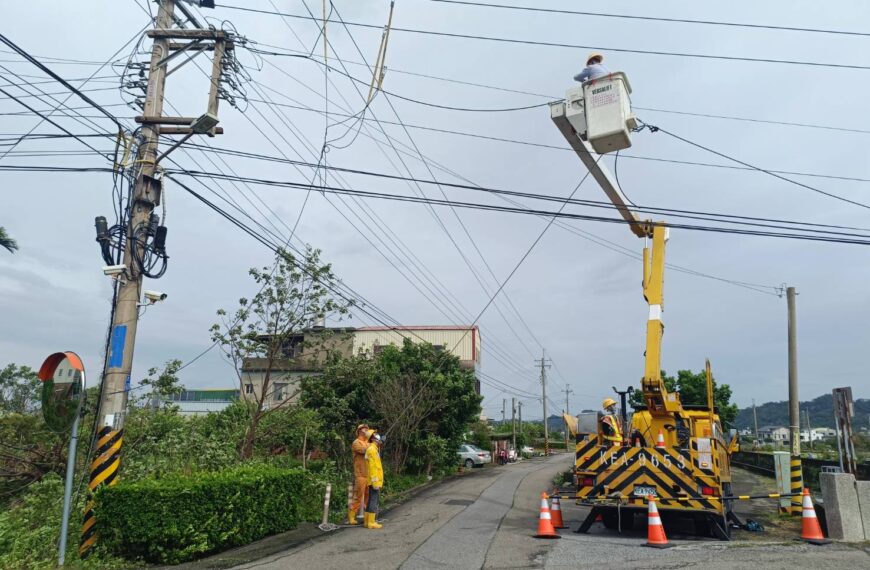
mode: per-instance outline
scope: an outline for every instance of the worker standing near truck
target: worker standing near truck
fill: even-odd
[[[351,502],[348,511],[348,525],[357,525],[356,515],[361,505],[365,502],[369,483],[367,463],[365,454],[369,444],[368,434],[369,428],[366,424],[359,424],[356,430],[356,438],[352,444],[353,466],[354,477],[353,494]]]
[[[578,74],[574,76],[574,80],[583,83],[604,77],[611,74],[608,68],[602,64],[604,58],[603,54],[596,52],[592,52],[587,57],[586,67]]]
[[[369,440],[369,445],[366,451],[365,455],[368,471],[369,488],[368,491],[368,501],[365,514],[364,523],[365,528],[372,529],[379,529],[383,526],[375,521],[379,510],[379,495],[384,483],[384,477],[382,465],[380,457],[380,449],[384,442],[384,438],[372,430],[368,430]]]
[[[607,398],[602,403],[602,407],[604,411],[601,421],[601,431],[603,438],[614,446],[621,446],[623,442],[622,429],[619,418],[616,413],[616,401],[611,398]]]

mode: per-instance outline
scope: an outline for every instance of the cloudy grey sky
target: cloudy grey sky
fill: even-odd
[[[625,226],[566,220],[569,229],[553,225],[504,290],[532,335],[503,296],[481,318],[484,372],[523,393],[539,391],[534,361],[545,346],[552,360],[550,396],[561,408],[565,383],[572,387],[571,408],[594,408],[613,386],[637,385],[642,374],[646,308],[640,289],[641,262],[589,240],[590,235],[639,253],[642,244]],[[0,254],[0,361],[38,366],[47,352],[77,350],[97,378],[111,290],[94,239],[93,216],[112,214],[110,174],[1,173],[3,193],[0,223],[21,244],[18,254]],[[297,237],[321,250],[343,281],[402,324],[450,324],[423,285],[417,292],[381,254],[392,256],[371,233],[389,231],[439,280],[427,279],[428,288],[461,301],[464,322],[474,318],[547,223],[537,217],[456,209],[474,241],[469,241],[452,210],[419,205],[371,200],[361,206],[350,199],[313,193],[301,217]],[[566,197],[585,172],[571,152],[409,128],[412,141],[398,122],[565,147],[545,107],[513,112],[477,113],[443,110],[381,95],[373,103],[360,130],[351,123],[331,125],[329,139],[346,135],[325,155],[328,165],[396,174],[432,179],[416,148],[440,181],[460,182],[443,167],[478,185]],[[667,261],[714,276],[773,287],[786,283],[797,287],[801,397],[807,399],[850,384],[860,398],[870,396],[862,359],[868,350],[866,284],[869,272],[867,247],[673,230]],[[635,107],[870,130],[865,107],[870,74],[867,70],[703,59],[605,51],[609,67],[629,74]],[[393,20],[396,27],[615,48],[868,65],[868,37],[533,13],[462,6],[419,0],[398,0]],[[149,309],[140,323],[133,378],[171,358],[190,359],[207,348],[215,311],[253,293],[246,269],[269,263],[269,251],[169,182],[167,186],[170,268],[164,278],[145,287],[168,292],[167,302]],[[671,270],[666,274],[663,367],[700,369],[708,356],[719,380],[731,384],[738,404],[787,398],[786,308],[784,298]],[[562,97],[588,51],[395,32],[390,40],[384,89],[399,95],[452,107],[503,108],[531,105]],[[727,165],[725,160],[660,134],[642,132],[619,161],[619,181],[634,202],[645,205],[870,227],[868,211],[756,172],[642,160],[637,156]],[[261,56],[238,50],[251,79],[242,112],[222,102],[220,117],[227,134],[207,142],[216,146],[316,162],[324,135],[324,67],[304,58]],[[728,120],[637,109],[643,120],[762,168],[869,179],[868,134]],[[83,79],[148,23],[145,0],[93,1],[85,11],[80,3],[43,0],[4,6],[3,33],[69,79]],[[737,1],[716,4],[679,1],[590,3],[504,0],[506,4],[607,11],[612,13],[858,31],[870,15],[867,2]],[[223,20],[264,49],[322,51],[314,21],[219,8],[202,11],[218,26]],[[254,219],[286,238],[305,200],[306,191],[208,182],[209,189],[187,182],[229,209],[212,191],[237,201]],[[187,168],[303,182],[311,170],[237,157],[211,158],[194,149],[174,155]],[[39,164],[105,166],[98,156],[33,156],[34,151],[87,151],[77,140],[24,141],[0,161],[0,166]],[[191,64],[169,78],[167,100],[186,116],[203,113],[209,82]],[[182,372],[188,387],[234,387],[234,374],[214,350]],[[331,71],[327,87],[329,113],[358,113],[365,105],[350,79]],[[383,26],[388,12],[388,0],[334,0],[344,20]],[[354,76],[369,80],[356,47],[334,14],[327,33],[332,48]],[[29,131],[38,121],[14,101],[0,98],[1,138]],[[13,71],[34,82],[47,79],[18,56],[1,51],[0,86],[19,96]],[[866,182],[797,176],[793,179],[857,201],[869,201]],[[124,101],[116,88],[118,64],[87,84],[93,98],[109,106]],[[353,188],[412,195],[406,183],[347,174],[343,180]],[[223,3],[306,16],[302,0],[227,1]],[[367,62],[373,63],[381,36],[378,29],[349,27]],[[485,412],[493,416],[511,391],[485,386]],[[498,199],[463,190],[444,188],[450,199],[498,203]],[[421,74],[544,95],[518,94],[412,75]],[[588,180],[576,196],[604,200],[601,190]],[[62,116],[57,121],[77,134],[95,131]],[[111,122],[83,109],[103,132],[111,131]],[[134,111],[121,105],[110,108],[130,125]],[[418,273],[406,256],[393,262],[407,273]],[[530,419],[541,404],[523,397]],[[350,325],[379,324],[359,313]],[[55,105],[32,97],[26,100],[41,110]],[[441,197],[438,187],[423,185],[426,196]],[[261,99],[320,111],[271,106]],[[568,211],[600,215],[600,211],[573,206]],[[60,85],[45,83],[46,92],[62,93]],[[36,132],[59,132],[45,123]],[[103,151],[112,145],[87,139]],[[317,14],[321,3],[307,0]]]

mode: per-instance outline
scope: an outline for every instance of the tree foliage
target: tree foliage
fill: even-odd
[[[328,316],[341,318],[349,313],[352,302],[334,297],[331,290],[336,280],[329,264],[321,264],[319,250],[307,248],[303,259],[298,259],[285,250],[279,250],[273,267],[252,268],[248,271],[259,291],[250,299],[242,298],[231,317],[223,308],[217,312],[220,321],[211,327],[212,340],[218,344],[236,372],[240,394],[246,394],[242,371],[243,364],[249,359],[262,359],[262,380],[252,387],[250,414],[244,439],[238,451],[243,459],[252,458],[259,424],[263,417],[294,400],[297,393],[285,394],[276,404],[274,398],[279,381],[286,379],[286,368],[281,365],[297,357],[287,352],[292,339],[302,331]],[[311,358],[312,351],[308,350],[305,358]],[[304,350],[311,346],[298,346]]]
[[[27,366],[18,366],[14,363],[8,363],[0,372],[0,415],[11,413],[23,414],[32,412],[37,408],[37,404],[40,400],[40,394],[41,386],[36,372]]]
[[[0,247],[3,247],[11,253],[13,253],[19,249],[16,241],[7,234],[6,229],[0,226]]]
[[[695,373],[689,370],[678,370],[676,377],[667,375],[665,371],[661,372],[664,385],[669,392],[679,392],[682,405],[690,405],[707,406],[707,389],[706,372],[702,371]],[[733,426],[738,413],[738,405],[731,403],[732,391],[729,384],[719,384],[713,376],[714,405],[719,411],[719,415],[724,427]],[[630,405],[634,408],[645,407],[642,391],[634,390],[629,399]]]
[[[476,393],[473,372],[460,367],[458,358],[448,353],[436,351],[430,344],[416,344],[406,338],[401,347],[389,346],[373,358],[358,356],[348,359],[333,359],[322,375],[305,378],[302,383],[302,404],[317,411],[329,431],[324,442],[334,457],[349,461],[347,446],[358,423],[367,422],[388,437],[384,456],[393,473],[428,473],[453,467],[456,461],[455,451],[471,424],[480,414],[480,398]]]

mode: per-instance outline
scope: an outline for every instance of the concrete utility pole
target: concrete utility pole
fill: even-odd
[[[521,437],[523,437],[524,431],[523,432],[522,411],[522,401],[518,401],[518,417],[519,429]]]
[[[567,385],[564,390],[566,401],[565,413],[570,415],[569,394],[574,393]],[[569,452],[569,429],[566,423],[565,432],[565,447],[566,453]]]
[[[812,451],[813,448],[813,437],[810,422],[809,413],[807,409],[805,409],[804,412],[805,417],[808,435],[808,440],[809,446]]]
[[[542,349],[542,358],[535,362],[540,362],[541,372],[542,396],[544,427],[544,450],[545,456],[549,456],[549,445],[548,426],[547,422],[548,414],[546,388],[546,369],[551,366],[547,364],[548,358],[546,360],[545,349]]]
[[[502,417],[502,425],[504,425],[506,418],[506,400],[507,399],[503,398]]]
[[[796,291],[794,287],[786,287],[786,293],[788,316],[788,369],[789,391],[789,414],[791,441],[791,492],[799,494],[803,488],[800,449],[800,415],[798,389],[797,351],[796,336],[796,320],[795,303]],[[795,515],[800,515],[802,511],[801,496],[792,496],[791,513]]]
[[[89,489],[92,493],[99,485],[114,485],[119,467],[124,425],[142,292],[143,271],[136,259],[145,257],[141,236],[143,228],[148,227],[154,208],[160,204],[162,189],[162,172],[157,162],[193,134],[220,134],[222,129],[216,128],[219,86],[221,75],[221,59],[226,49],[232,48],[232,42],[227,33],[219,30],[174,28],[176,0],[160,0],[154,29],[147,33],[153,40],[142,116],[135,118],[142,125],[135,163],[135,183],[129,208],[123,264],[125,268],[122,274],[117,276],[118,289],[99,407],[94,459],[91,468]],[[214,53],[207,113],[198,118],[163,117],[164,91],[170,59],[186,50],[206,53],[213,46]],[[85,558],[97,541],[92,499],[88,501],[84,514],[79,554]],[[186,136],[158,158],[159,136],[169,134]],[[182,4],[180,8],[190,21],[196,21]],[[174,39],[191,40],[187,42],[173,42]]]
[[[512,400],[512,417],[511,415],[512,423],[511,425],[512,429],[512,444],[515,451],[517,450],[516,443],[516,414],[517,410],[516,403],[516,399],[515,396]]]
[[[755,400],[753,398],[752,402],[754,422],[755,434],[755,447],[760,447],[759,435],[757,415],[756,408]]]

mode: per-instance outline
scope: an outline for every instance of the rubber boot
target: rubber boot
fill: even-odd
[[[356,519],[356,511],[352,510],[348,510],[348,517],[347,524],[350,525],[358,525],[358,523]]]
[[[376,522],[375,517],[376,519],[376,513],[372,513],[366,512],[365,515],[365,522],[366,520],[365,528],[374,529],[381,529],[382,525]]]

